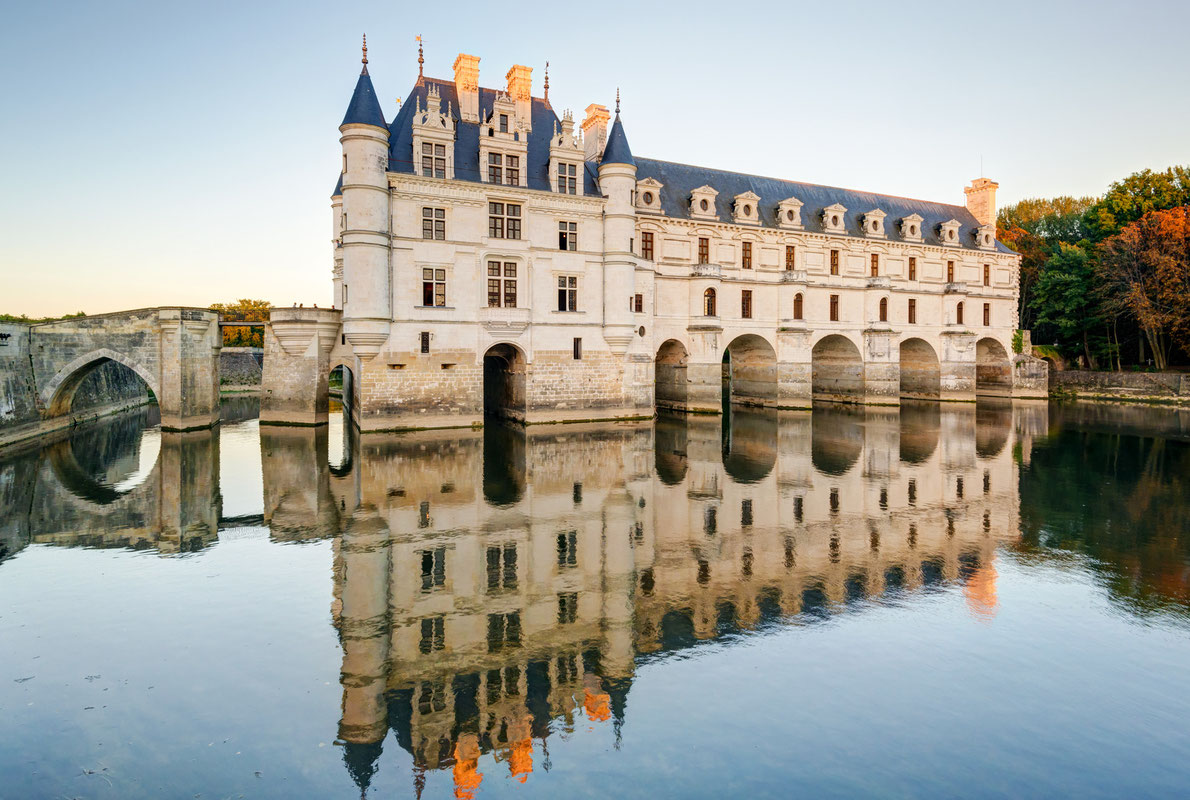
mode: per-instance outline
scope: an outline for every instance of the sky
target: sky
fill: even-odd
[[[581,116],[590,102],[612,106],[619,86],[626,134],[636,155],[861,190],[962,204],[962,187],[981,173],[1000,182],[1000,206],[1031,196],[1096,195],[1135,170],[1190,163],[1190,66],[1185,58],[1190,2],[865,3],[789,2],[779,4],[681,3],[275,3],[63,2],[4,3],[0,23],[0,312],[38,316],[168,305],[205,305],[247,297],[283,304],[331,304],[331,193],[340,167],[339,125],[360,70],[360,34],[368,35],[370,75],[389,119],[417,77],[416,34],[424,38],[427,75],[449,79],[459,51],[480,56],[480,85],[501,88],[512,63],[532,66],[534,96],[541,95],[542,67],[550,61],[551,104]]]

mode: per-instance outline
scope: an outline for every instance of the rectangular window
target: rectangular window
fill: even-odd
[[[488,261],[488,307],[517,307],[517,263],[511,262]]]
[[[570,163],[563,163],[559,162],[557,169],[557,192],[573,195],[577,193],[577,165]]]
[[[503,158],[502,154],[496,153],[488,153],[488,183],[503,184]]]
[[[750,527],[753,523],[753,507],[751,499],[746,499],[741,501],[741,527]]]
[[[558,276],[558,311],[567,311],[572,312],[577,311],[577,282],[578,278],[575,276]]]
[[[984,263],[983,268],[983,286],[990,286],[990,265]]]
[[[422,306],[429,307],[444,307],[446,303],[446,269],[423,268],[423,291]]]
[[[446,178],[446,147],[442,144],[422,143],[422,175],[428,177]]]
[[[508,543],[501,546],[488,546],[486,552],[487,592],[496,592],[502,590],[511,590],[517,588],[517,552],[515,543]]]
[[[709,264],[709,238],[701,237],[698,240],[698,264]]]
[[[445,547],[440,547],[432,550],[424,550],[419,552],[421,567],[422,592],[427,592],[445,585]]]
[[[742,242],[742,267],[746,269],[751,269],[753,265],[752,260],[752,242]]]
[[[839,321],[839,295],[830,294],[829,319],[832,321]]]
[[[917,279],[917,266],[916,257],[908,257],[908,280],[913,281]]]
[[[641,233],[641,244],[642,242],[641,257],[652,261],[654,257],[654,233],[645,231]]]
[[[420,352],[427,355],[430,351],[430,332],[421,331],[419,336],[420,342]],[[428,509],[428,503],[424,504],[427,511]]]
[[[444,649],[444,616],[438,616],[430,618],[423,618],[420,623],[421,629],[421,636],[419,648],[421,653],[426,654]]]
[[[519,156],[509,154],[506,158],[506,185],[515,186],[519,185],[519,176],[520,172],[519,165]]]
[[[960,325],[964,324],[964,304],[961,302],[956,305],[956,323]]]
[[[558,620],[559,624],[567,624],[574,623],[577,618],[577,607],[578,597],[577,593],[562,593],[558,595]]]
[[[789,245],[785,247],[785,268],[787,271],[791,271],[795,269],[796,259],[796,250],[795,246]]]
[[[748,319],[752,318],[752,290],[743,290],[741,294],[741,318]]]
[[[947,267],[946,280],[949,284],[954,282],[955,268],[955,262],[951,261],[947,261]]]
[[[521,628],[519,612],[503,614],[489,614],[487,638],[489,652],[495,652],[507,648],[520,647],[521,641]]]
[[[573,530],[565,532],[561,532],[557,534],[557,560],[559,568],[571,568],[577,566],[577,531]]]
[[[575,251],[577,248],[577,223],[573,222],[559,222],[559,250],[566,251]]]
[[[839,250],[830,250],[830,275],[839,275]]]
[[[509,119],[507,114],[499,114],[499,130],[503,133],[507,133],[509,129]]]
[[[633,302],[633,309],[635,313],[643,313],[643,294],[634,294]]]
[[[871,277],[878,277],[880,273],[879,270],[879,254],[873,253],[870,257],[871,264],[870,271]]]
[[[916,299],[909,299],[908,303],[907,320],[911,325],[916,323]]]
[[[581,360],[582,356],[582,338],[573,338],[573,356],[574,360]]]
[[[983,303],[983,326],[991,326],[990,315],[990,303]]]
[[[445,210],[440,208],[423,207],[422,212],[423,234],[423,239],[436,240],[445,240]]]
[[[490,238],[520,239],[521,227],[521,206],[516,204],[496,202],[489,202],[489,234]]]

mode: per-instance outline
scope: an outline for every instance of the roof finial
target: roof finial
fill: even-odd
[[[548,104],[549,81],[548,70],[549,66],[549,62],[547,60],[545,63],[544,80],[544,99]]]
[[[419,80],[420,81],[424,79],[424,74],[423,70],[424,64],[424,58],[422,44],[422,37],[419,33],[416,38],[418,45]]]
[[[620,90],[617,86],[616,95],[616,104],[615,112],[618,116],[620,112]]]
[[[363,66],[361,74],[366,75],[368,74],[367,67],[368,61],[367,54],[366,33],[363,34],[362,55],[362,62]]]

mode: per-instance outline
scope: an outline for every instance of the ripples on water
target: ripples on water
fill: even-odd
[[[152,411],[122,416],[0,457],[0,797],[52,797],[659,796],[1170,796],[1183,794],[1189,768],[1190,421],[1185,411],[1107,406],[913,404],[896,411],[823,406],[810,413],[735,411],[728,418],[665,416],[653,423],[512,428],[359,436],[337,418],[327,429],[258,427],[252,399],[226,402],[220,430],[191,434],[161,433]]]

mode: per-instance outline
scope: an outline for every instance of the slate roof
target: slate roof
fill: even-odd
[[[602,163],[615,163],[631,165],[637,164],[634,160],[618,113],[617,113],[606,143],[605,149],[601,159]]]
[[[454,157],[455,179],[481,183],[479,156],[480,124],[460,121],[459,104],[454,82],[427,78],[414,86],[389,127],[390,135],[389,172],[414,174],[412,120],[419,102],[424,105],[428,86],[433,83],[438,89],[444,112],[449,102],[451,113],[457,124]],[[549,191],[551,187],[549,171],[550,144],[558,118],[549,104],[541,98],[531,98],[532,130],[528,137],[527,148],[526,181],[529,189]],[[484,120],[492,110],[497,91],[481,87],[479,91],[479,115]],[[584,169],[583,195],[599,196],[594,165],[588,162]]]
[[[938,225],[953,219],[960,222],[959,243],[963,249],[978,250],[973,233],[980,224],[966,207],[744,174],[646,158],[636,158],[637,181],[652,178],[663,184],[660,194],[662,211],[671,218],[690,218],[689,204],[692,191],[707,184],[717,191],[715,207],[720,222],[731,222],[734,197],[752,190],[760,198],[758,204],[761,226],[777,228],[777,203],[794,196],[802,202],[801,221],[806,231],[823,233],[822,210],[838,202],[846,208],[845,227],[847,235],[867,239],[862,230],[862,215],[877,208],[887,214],[884,225],[887,241],[903,241],[900,232],[900,220],[915,213],[921,216],[922,244],[941,246]],[[997,241],[998,252],[1012,252],[1008,247]]]
[[[341,125],[352,124],[367,124],[382,128],[388,127],[386,122],[370,78],[365,68],[358,80],[351,100]]]

